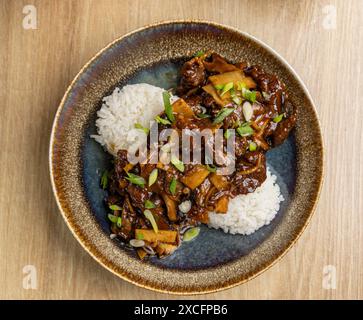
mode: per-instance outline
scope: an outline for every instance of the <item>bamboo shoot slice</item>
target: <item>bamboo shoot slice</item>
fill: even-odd
[[[155,234],[154,230],[148,229],[135,229],[135,235],[136,239],[139,239],[153,243],[158,242],[172,243],[176,243],[177,233],[176,231],[166,230],[159,230],[159,232]]]
[[[216,213],[220,213],[224,214],[227,213],[228,209],[228,206],[229,200],[228,196],[224,196],[219,199],[218,200],[215,206],[214,210]]]
[[[202,165],[198,165],[196,166],[195,166],[190,170],[184,174],[184,176],[180,179],[182,183],[183,183],[191,189],[193,190],[199,186],[206,179],[209,174],[209,170]]]
[[[174,102],[172,106],[174,114],[175,113],[181,114],[185,117],[194,117],[195,115],[193,111],[190,107],[184,100],[181,98]]]
[[[229,184],[229,183],[226,177],[222,175],[219,175],[215,173],[212,173],[209,178],[213,185],[219,190],[224,190],[228,188]]]

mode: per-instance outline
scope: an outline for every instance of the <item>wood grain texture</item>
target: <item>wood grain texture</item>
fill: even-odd
[[[248,283],[220,293],[191,297],[193,299],[298,299],[320,298],[325,299],[363,299],[363,167],[362,106],[363,0],[342,1],[334,0],[310,1],[238,1],[195,0],[179,1],[162,0],[102,1],[38,1],[34,0],[18,1],[0,0],[0,180],[0,299],[54,299],[58,298],[79,299],[173,299],[178,297],[156,293],[137,287],[119,279],[98,265],[81,247],[73,237],[59,214],[51,189],[48,171],[48,143],[53,118],[57,107],[67,87],[80,68],[101,48],[124,33],[153,22],[172,19],[204,19],[234,26],[255,36],[273,47],[291,64],[307,85],[318,108],[325,140],[326,158],[325,182],[317,210],[309,226],[294,248],[276,265],[260,276]],[[23,6],[33,4],[37,9],[38,26],[36,30],[26,30],[22,28]],[[33,265],[37,268],[38,286],[36,290],[23,290],[24,265]],[[335,291],[322,288],[323,268],[327,265],[335,265],[337,280]],[[337,16],[336,29],[325,29],[323,23],[326,14],[323,7],[330,4],[336,6]]]

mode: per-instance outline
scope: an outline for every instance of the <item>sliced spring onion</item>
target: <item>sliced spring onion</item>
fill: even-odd
[[[232,129],[227,129],[224,133],[224,138],[228,140],[232,133],[232,130],[231,132]]]
[[[131,239],[130,242],[129,242],[132,247],[139,248],[143,247],[145,244],[146,243],[142,240],[138,239]]]
[[[144,131],[146,135],[148,135],[150,130],[151,129],[142,126],[141,124],[137,123],[134,125],[136,129],[139,129]]]
[[[118,217],[112,214],[108,214],[108,218],[111,222],[116,223],[118,218]]]
[[[108,184],[108,177],[109,173],[108,170],[105,170],[102,175],[101,179],[101,183],[102,189],[106,189]]]
[[[202,50],[199,51],[194,54],[194,57],[200,57],[204,55],[206,53]]]
[[[198,227],[194,227],[189,229],[184,233],[183,237],[183,241],[188,242],[192,240],[198,236],[200,232],[200,228]]]
[[[254,142],[250,142],[249,147],[249,149],[251,152],[256,150],[257,148],[257,144]]]
[[[202,119],[204,118],[208,118],[211,116],[208,114],[204,113],[200,113],[196,115],[198,116],[197,117]]]
[[[184,166],[183,162],[179,160],[176,156],[173,155],[171,158],[171,162],[180,172],[184,172]]]
[[[256,91],[251,91],[245,88],[243,88],[242,91],[242,96],[247,100],[248,100],[253,103],[256,101]]]
[[[254,132],[253,128],[250,127],[248,123],[246,123],[242,125],[237,128],[237,132],[242,136],[248,136],[253,134]]]
[[[253,115],[253,111],[251,103],[247,101],[246,100],[243,104],[242,109],[244,117],[246,121],[250,121]]]
[[[114,211],[122,210],[122,208],[120,206],[116,205],[110,205],[109,208]]]
[[[163,94],[163,98],[165,113],[170,121],[173,122],[175,121],[175,119],[172,108],[170,101],[170,93],[166,91],[164,91]]]
[[[118,216],[116,224],[118,228],[121,228],[122,224],[122,220],[120,216],[119,218]]]
[[[152,209],[156,207],[156,205],[151,201],[150,200],[146,200],[144,204],[145,208],[148,209]]]
[[[224,108],[219,111],[219,112],[216,116],[213,122],[213,124],[217,124],[220,123],[228,116],[235,111],[234,110],[233,108]]]
[[[131,182],[131,183],[139,186],[144,187],[145,183],[145,182],[144,178],[141,177],[135,174],[128,172],[127,173],[128,177],[125,178]]]
[[[206,167],[208,171],[213,173],[216,172],[217,168],[212,164],[211,165],[207,164],[206,163]]]
[[[273,122],[278,123],[283,119],[284,114],[281,114],[279,115],[273,119]]]
[[[136,239],[139,240],[143,240],[144,239],[144,235],[141,233],[137,233],[136,235]]]
[[[240,81],[238,81],[237,84],[237,90],[242,91],[242,89],[246,88],[246,84]]]
[[[162,118],[159,116],[157,116],[154,118],[157,123],[160,123],[164,125],[169,125],[172,123],[167,119]]]
[[[228,82],[230,83],[225,84],[221,93],[220,92],[220,96],[222,96],[232,89],[234,85],[233,82]]]
[[[242,101],[241,97],[234,95],[236,96],[232,96],[232,100],[235,104],[239,105],[243,102]]]
[[[173,177],[169,187],[169,189],[172,195],[174,195],[176,191],[177,181],[174,177]]]
[[[151,211],[149,210],[145,210],[144,213],[145,217],[149,220],[153,228],[155,233],[158,233],[158,227],[154,217]]]
[[[154,255],[156,254],[153,248],[149,245],[145,245],[143,248],[144,251],[150,255]]]
[[[160,149],[162,151],[166,153],[170,153],[171,152],[172,144],[168,142],[169,143],[164,144]]]
[[[154,169],[153,169],[149,176],[148,183],[149,187],[155,183],[157,179],[158,175],[158,169],[156,168]]]
[[[214,86],[216,88],[214,89],[221,90],[225,87],[224,86],[223,84],[219,84]]]

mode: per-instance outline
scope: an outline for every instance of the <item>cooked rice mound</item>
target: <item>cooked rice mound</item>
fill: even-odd
[[[127,85],[122,88],[115,88],[112,94],[103,98],[103,103],[101,108],[97,113],[97,117],[96,123],[98,134],[91,136],[111,153],[115,156],[118,150],[123,149],[136,148],[141,138],[140,130],[135,129],[135,124],[138,123],[145,127],[149,127],[153,118],[164,110],[162,94],[165,90],[161,88],[143,83],[141,84]]]
[[[268,224],[273,220],[280,208],[280,204],[284,199],[281,194],[279,185],[276,182],[276,176],[270,173],[270,172],[267,168],[267,177],[261,186],[256,189],[253,193],[249,193],[245,195],[239,195],[229,201],[228,210],[226,214],[209,213],[209,227],[216,228],[216,229],[221,228],[224,232],[228,232],[232,234],[241,234],[248,235],[254,232],[263,226]]]
[[[98,134],[91,136],[112,154],[115,155],[119,149],[124,149],[137,148],[141,140],[140,135],[140,130],[135,129],[135,124],[138,123],[145,127],[150,127],[150,121],[153,121],[154,117],[164,110],[162,94],[165,90],[161,88],[147,84],[136,84],[132,85],[126,85],[122,89],[116,88],[111,95],[104,97],[102,107],[97,113],[97,117],[96,123]],[[276,182],[276,176],[272,174],[267,169],[267,179],[255,192],[244,195],[240,195],[230,200],[227,214],[223,214],[209,213],[209,227],[223,230],[232,234],[242,234],[247,235],[252,233],[263,226],[269,224],[276,215],[280,207],[280,204],[284,199],[280,192],[280,188]],[[178,99],[173,97],[172,100]]]

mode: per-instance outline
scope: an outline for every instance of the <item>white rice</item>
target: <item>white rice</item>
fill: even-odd
[[[216,229],[221,228],[224,232],[234,234],[241,234],[248,235],[254,232],[263,226],[268,224],[273,220],[280,208],[280,204],[284,199],[280,192],[280,188],[276,181],[276,176],[270,173],[270,172],[267,168],[267,178],[262,185],[255,190],[255,192],[237,196],[229,201],[228,210],[226,214],[209,213],[209,227],[216,228]]]
[[[142,138],[143,134],[140,130],[135,129],[135,124],[139,123],[143,126],[149,128],[150,124],[154,117],[164,110],[162,94],[165,90],[161,88],[143,83],[142,84],[126,85],[122,89],[116,88],[112,94],[103,98],[103,104],[101,108],[97,113],[98,118],[96,121],[98,135],[92,135],[93,138],[108,150],[111,154],[115,155],[119,149],[137,148],[138,145]]]
[[[164,89],[147,84],[126,85],[122,89],[116,88],[112,94],[103,98],[103,105],[97,114],[98,118],[96,123],[98,135],[91,136],[108,150],[111,154],[115,155],[119,149],[124,149],[137,148],[139,143],[142,143],[140,136],[140,131],[134,128],[135,123],[140,123],[143,127],[148,127],[155,116],[164,110],[162,94]],[[280,188],[276,182],[276,177],[267,170],[267,180],[253,193],[238,196],[230,200],[227,214],[223,214],[209,213],[209,227],[223,230],[232,234],[251,234],[261,227],[270,223],[278,212],[281,203],[284,199],[280,192]],[[172,97],[172,101],[176,101],[177,97]]]

